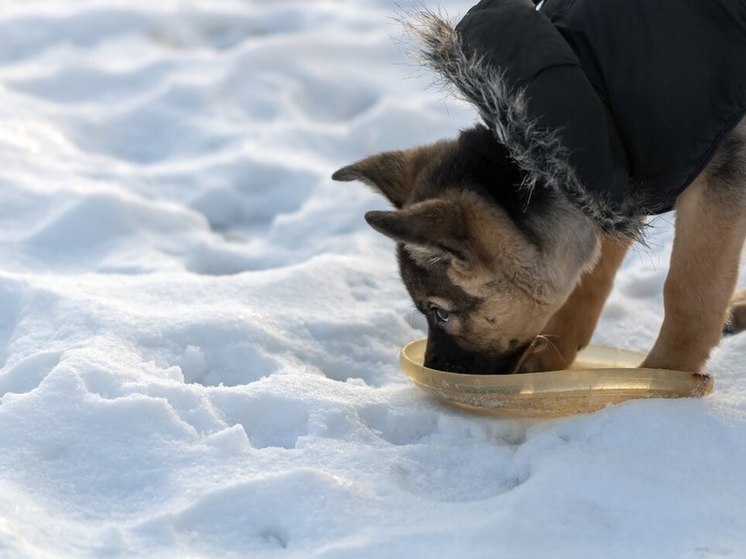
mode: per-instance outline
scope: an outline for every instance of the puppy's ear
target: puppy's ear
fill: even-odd
[[[413,185],[419,174],[428,166],[434,163],[450,142],[443,141],[432,145],[401,151],[390,151],[371,156],[367,158],[340,169],[332,175],[332,180],[343,181],[349,181],[358,180],[372,187],[382,194],[397,208],[401,208],[409,196]]]
[[[435,262],[445,260],[457,266],[463,271],[472,270],[476,262],[476,254],[469,238],[464,215],[460,206],[456,203],[440,199],[432,199],[417,203],[400,210],[392,211],[372,211],[365,214],[366,221],[379,232],[403,244],[408,253],[420,264],[427,267]]]

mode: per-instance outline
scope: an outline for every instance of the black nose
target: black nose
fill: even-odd
[[[465,363],[454,362],[444,356],[435,355],[425,359],[424,366],[428,368],[449,372],[466,374],[470,373],[477,372],[473,366]]]
[[[424,363],[426,367],[443,371],[458,373],[487,374],[510,374],[516,371],[521,360],[531,343],[522,344],[507,352],[480,352],[463,349],[450,339],[446,342],[441,339],[434,340],[429,338],[426,350]]]

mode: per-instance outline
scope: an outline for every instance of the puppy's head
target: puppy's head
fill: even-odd
[[[425,366],[454,372],[513,373],[551,315],[562,305],[586,268],[596,259],[598,240],[588,220],[552,191],[536,188],[531,192],[522,187],[522,174],[499,143],[481,126],[462,133],[460,138],[406,151],[384,152],[341,169],[332,176],[336,180],[360,180],[383,194],[396,208],[391,211],[370,211],[365,216],[368,223],[376,230],[396,241],[401,277],[418,310],[427,318],[428,337]]]

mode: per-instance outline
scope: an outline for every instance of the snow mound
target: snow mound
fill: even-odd
[[[299,558],[400,557],[739,557],[746,554],[746,336],[725,339],[710,361],[717,389],[705,400],[630,402],[589,415],[549,421],[495,420],[445,408],[408,383],[396,367],[399,347],[425,331],[399,281],[391,243],[369,230],[361,215],[387,203],[360,185],[333,183],[333,170],[374,151],[406,147],[453,135],[476,118],[469,108],[428,87],[430,79],[408,61],[406,42],[392,17],[415,5],[366,0],[353,3],[243,0],[152,2],[33,0],[0,7],[0,428],[0,557],[295,557]],[[652,344],[662,317],[661,293],[673,232],[671,215],[658,218],[648,245],[627,258],[594,341],[643,350]],[[450,0],[440,4],[454,16],[468,7]]]

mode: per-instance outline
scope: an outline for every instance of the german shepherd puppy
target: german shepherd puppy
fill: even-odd
[[[565,369],[589,342],[616,273],[636,235],[610,234],[592,212],[585,212],[567,193],[537,181],[530,190],[510,148],[489,128],[480,124],[462,132],[457,138],[407,150],[380,153],[338,170],[331,178],[341,181],[360,180],[384,195],[396,209],[368,212],[364,218],[374,229],[396,241],[401,278],[417,308],[427,318],[428,338],[424,365],[441,370],[493,374]],[[746,328],[746,292],[734,296],[746,231],[746,118],[723,140],[705,168],[676,199],[676,235],[664,291],[665,315],[658,338],[641,366],[700,372],[725,328],[732,332]]]

